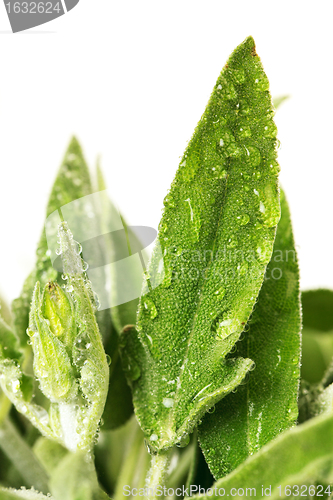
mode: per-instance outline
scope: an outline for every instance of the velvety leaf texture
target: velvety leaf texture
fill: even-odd
[[[224,488],[225,494],[237,499],[247,496],[266,497],[262,492],[262,485],[265,489],[271,487],[271,494],[267,490],[267,495],[271,499],[285,498],[291,495],[301,497],[301,486],[316,485],[316,480],[321,485],[329,484],[333,479],[333,453],[332,449],[333,435],[333,414],[314,418],[310,421],[287,431],[261,449],[257,454],[249,458],[232,473],[217,481],[213,486],[213,495],[197,495],[193,498],[202,499],[221,498],[222,489],[219,496],[219,489]],[[286,485],[291,485],[291,491],[290,495],[284,493]],[[256,492],[250,493],[250,488],[255,488]],[[307,490],[303,490],[303,496],[307,496]],[[326,494],[322,493],[322,498],[327,498]],[[300,491],[297,496],[297,485]],[[278,486],[281,485],[281,495]]]
[[[267,268],[265,279],[252,316],[246,328],[244,338],[236,344],[237,348],[234,356],[250,357],[255,363],[255,368],[246,383],[238,388],[236,394],[230,394],[216,405],[216,412],[206,415],[199,429],[199,440],[206,459],[215,478],[220,478],[233,470],[249,456],[253,454],[283,431],[294,425],[298,415],[297,402],[300,368],[301,340],[301,321],[298,265],[292,231],[288,206],[283,192],[281,192],[281,219],[278,226],[272,258]]]
[[[232,54],[217,81],[207,107],[184,154],[170,190],[164,201],[165,208],[159,228],[158,242],[153,253],[140,301],[137,325],[145,353],[140,362],[141,375],[133,384],[134,403],[136,414],[151,448],[157,450],[167,449],[175,443],[186,442],[188,434],[207,410],[214,404],[240,384],[253,362],[241,357],[226,359],[248,320],[263,280],[265,270],[271,256],[280,210],[277,176],[279,169],[276,159],[276,127],[273,121],[273,111],[267,78],[264,72],[252,38],[247,38]]]

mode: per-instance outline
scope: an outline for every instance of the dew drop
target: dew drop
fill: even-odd
[[[75,253],[78,255],[80,255],[82,251],[82,245],[78,242],[77,242],[74,240],[73,239]]]
[[[238,241],[236,237],[234,236],[230,236],[230,237],[227,242],[227,248],[233,249],[231,248],[236,248],[238,244]]]
[[[277,128],[274,122],[270,120],[267,123],[264,127],[263,134],[265,137],[272,138],[276,138],[277,132]]]
[[[279,174],[280,170],[280,167],[277,161],[276,160],[272,160],[270,163],[269,168],[270,166],[270,172],[274,175],[275,175]]]
[[[181,438],[176,444],[177,447],[182,448],[186,447],[189,443],[190,442],[190,438],[188,434],[183,435]]]
[[[224,297],[224,296],[226,292],[227,291],[223,288],[219,288],[216,292],[215,290],[215,295],[219,296],[217,297],[221,299]]]
[[[243,276],[247,274],[249,267],[249,265],[247,261],[245,260],[243,260],[239,267],[237,269],[240,275]]]
[[[276,226],[280,219],[280,207],[278,191],[276,187],[270,184],[267,184],[264,189],[262,195],[262,200],[260,200],[260,209],[262,222],[265,227],[272,227]]]
[[[268,91],[269,89],[269,81],[266,75],[262,75],[260,78],[255,80],[256,88],[261,91]]]
[[[240,115],[247,116],[250,112],[250,108],[245,102],[241,102],[240,105],[239,111]]]
[[[272,250],[271,246],[271,242],[264,240],[261,243],[261,245],[257,247],[256,252],[257,260],[261,263],[266,264],[269,262],[271,255],[271,250]]]
[[[239,319],[235,318],[226,318],[219,322],[218,325],[216,333],[219,340],[222,340],[226,338],[237,331],[240,327],[240,323]]]
[[[157,317],[158,313],[155,305],[152,299],[147,296],[146,295],[143,302],[145,310],[149,315],[151,319],[155,319]]]
[[[93,292],[94,306],[96,310],[99,310],[101,306],[99,298],[97,293],[95,292]]]
[[[112,361],[110,356],[107,354],[106,355],[106,359],[108,366],[110,366]]]
[[[250,218],[248,214],[242,214],[238,216],[237,217],[237,222],[242,226],[247,225],[250,220]]]
[[[212,168],[212,172],[215,178],[216,177],[218,179],[225,179],[227,176],[227,171],[224,169],[224,165],[216,165],[216,166]]]
[[[230,129],[226,129],[223,133],[222,138],[220,138],[219,145],[224,147],[223,151],[224,153],[227,157],[236,157],[241,155],[242,153],[241,149],[239,148],[237,144],[234,136]]]
[[[234,80],[237,84],[240,84],[244,83],[245,79],[245,73],[243,69],[234,69],[232,72],[232,76]]]
[[[166,208],[170,207],[174,207],[175,205],[174,199],[173,198],[171,194],[170,193],[164,198],[163,203]]]
[[[248,160],[252,167],[258,167],[261,161],[261,154],[258,148],[252,146],[248,146],[247,149],[247,154]]]
[[[174,399],[172,398],[164,398],[162,402],[165,407],[168,408],[172,408],[174,404]]]
[[[242,126],[239,130],[238,134],[240,138],[247,138],[252,136],[251,128],[247,126]]]

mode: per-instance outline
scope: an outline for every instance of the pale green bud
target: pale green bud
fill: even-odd
[[[73,399],[78,391],[73,367],[65,346],[52,331],[55,325],[61,324],[61,318],[54,315],[52,322],[52,329],[50,320],[42,315],[42,303],[40,295],[40,286],[38,281],[34,291],[31,308],[29,326],[27,332],[31,339],[31,343],[34,354],[34,372],[39,381],[41,390],[48,399],[52,402],[62,402]]]
[[[68,297],[59,285],[54,282],[50,282],[45,286],[42,304],[42,315],[49,323],[49,327],[51,331],[65,346],[68,352],[71,352],[72,346],[75,338],[76,332],[73,307]]]
[[[62,257],[64,277],[68,282],[65,291],[56,283],[51,282],[47,284],[42,295],[40,293],[40,284],[36,284],[33,296],[27,333],[30,337],[34,355],[34,373],[39,382],[41,390],[51,403],[48,416],[48,428],[41,431],[46,435],[51,435],[73,452],[79,449],[91,450],[103,411],[108,390],[109,368],[95,316],[96,307],[93,290],[84,270],[86,266],[81,256],[81,248],[74,238],[65,221],[59,227],[60,253]]]

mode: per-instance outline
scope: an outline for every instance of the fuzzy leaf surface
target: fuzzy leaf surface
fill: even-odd
[[[256,498],[263,498],[262,491],[262,484],[265,488],[271,486],[270,499],[285,498],[284,489],[286,485],[314,485],[318,480],[320,484],[329,484],[333,479],[333,454],[332,450],[333,434],[333,415],[318,416],[303,424],[286,431],[264,447],[255,455],[249,458],[234,471],[230,474],[214,483],[213,488],[225,488],[227,493],[233,488],[245,488],[256,488]],[[221,498],[215,492],[212,496],[194,495],[195,499]],[[277,488],[280,484],[282,488],[282,497]],[[236,494],[233,498],[244,498]]]
[[[133,392],[135,411],[150,447],[156,450],[162,450],[185,440],[198,421],[209,408],[240,384],[252,364],[252,360],[239,357],[232,359],[225,358],[238,339],[249,317],[262,283],[265,270],[271,256],[280,209],[277,175],[279,170],[276,158],[276,131],[268,81],[256,52],[254,41],[250,36],[232,54],[217,81],[206,109],[183,156],[170,191],[164,201],[165,208],[159,228],[158,242],[153,253],[140,301],[137,325],[145,354],[141,359],[141,375],[133,384]]]
[[[285,430],[294,425],[298,415],[297,402],[300,368],[301,340],[301,322],[299,280],[299,273],[288,205],[283,192],[281,192],[281,219],[278,225],[272,258],[267,268],[264,282],[259,294],[258,301],[252,316],[247,326],[244,339],[237,343],[236,356],[250,357],[255,363],[255,368],[245,385],[238,387],[236,394],[231,394],[218,403],[214,413],[206,415],[198,431],[200,443],[209,467],[216,478],[222,477],[233,470],[249,456],[255,453],[264,445]]]

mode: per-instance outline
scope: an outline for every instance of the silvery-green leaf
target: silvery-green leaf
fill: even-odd
[[[150,447],[156,450],[166,449],[179,442],[184,443],[198,421],[206,411],[240,384],[253,363],[249,358],[238,357],[231,359],[227,357],[242,332],[256,301],[272,251],[280,210],[277,176],[279,169],[276,159],[276,131],[268,81],[256,52],[253,39],[249,36],[232,54],[217,81],[206,109],[182,158],[170,191],[164,201],[165,208],[159,228],[158,242],[153,254],[141,297],[137,324],[141,343],[145,351],[145,358],[140,361],[141,376],[133,383],[133,392],[135,411]]]
[[[318,396],[312,403],[311,407],[312,413],[315,416],[325,413],[329,414],[333,414],[333,384],[331,384],[323,390]]]
[[[109,498],[104,491],[102,491],[98,484],[95,469],[92,460],[87,460],[87,456],[83,453],[78,452],[74,454],[68,454],[59,464],[52,474],[50,481],[50,487],[54,500],[106,500]]]
[[[244,338],[236,344],[237,349],[233,356],[250,357],[255,363],[255,368],[244,385],[238,387],[236,394],[230,394],[216,405],[216,412],[206,415],[199,429],[199,440],[207,462],[215,478],[220,478],[233,470],[249,456],[255,453],[264,445],[285,430],[294,425],[298,414],[297,402],[300,368],[301,340],[301,321],[298,265],[288,206],[283,192],[281,192],[281,219],[278,225],[272,257],[266,271],[265,279],[253,313],[244,333]]]
[[[316,417],[301,425],[286,431],[265,446],[257,453],[249,458],[230,474],[213,484],[213,495],[194,495],[196,499],[204,499],[221,498],[222,489],[219,496],[219,489],[225,488],[225,496],[229,495],[236,499],[252,496],[259,498],[268,497],[273,500],[288,497],[288,485],[291,485],[290,496],[297,496],[297,485],[299,491],[298,496],[304,495],[308,495],[307,487],[318,483],[322,485],[331,483],[333,479],[333,453],[332,449],[333,437],[333,414]],[[262,492],[262,487],[268,488],[266,497]],[[250,488],[255,488],[256,494],[251,492]],[[326,494],[322,491],[323,498],[327,498]],[[278,487],[281,485],[281,495]],[[302,485],[306,486],[301,490]]]
[[[58,443],[50,440],[43,437],[39,437],[33,446],[33,451],[34,453],[49,475],[52,474],[62,459],[67,455],[68,451],[62,446]]]
[[[46,212],[46,217],[59,208],[72,201],[92,193],[92,189],[89,172],[80,146],[75,137],[73,137],[66,152],[52,189],[49,199]],[[15,329],[16,333],[20,339],[22,345],[25,345],[27,341],[26,330],[28,328],[30,304],[35,283],[39,281],[42,287],[49,281],[59,280],[60,274],[52,266],[50,258],[47,252],[48,249],[45,230],[43,229],[41,237],[37,247],[37,258],[35,267],[24,283],[23,289],[19,298],[13,301],[12,307]]]
[[[48,475],[35,455],[29,446],[17,430],[11,421],[7,418],[0,426],[0,446],[24,480],[26,486],[33,487],[44,493],[48,493]]]

